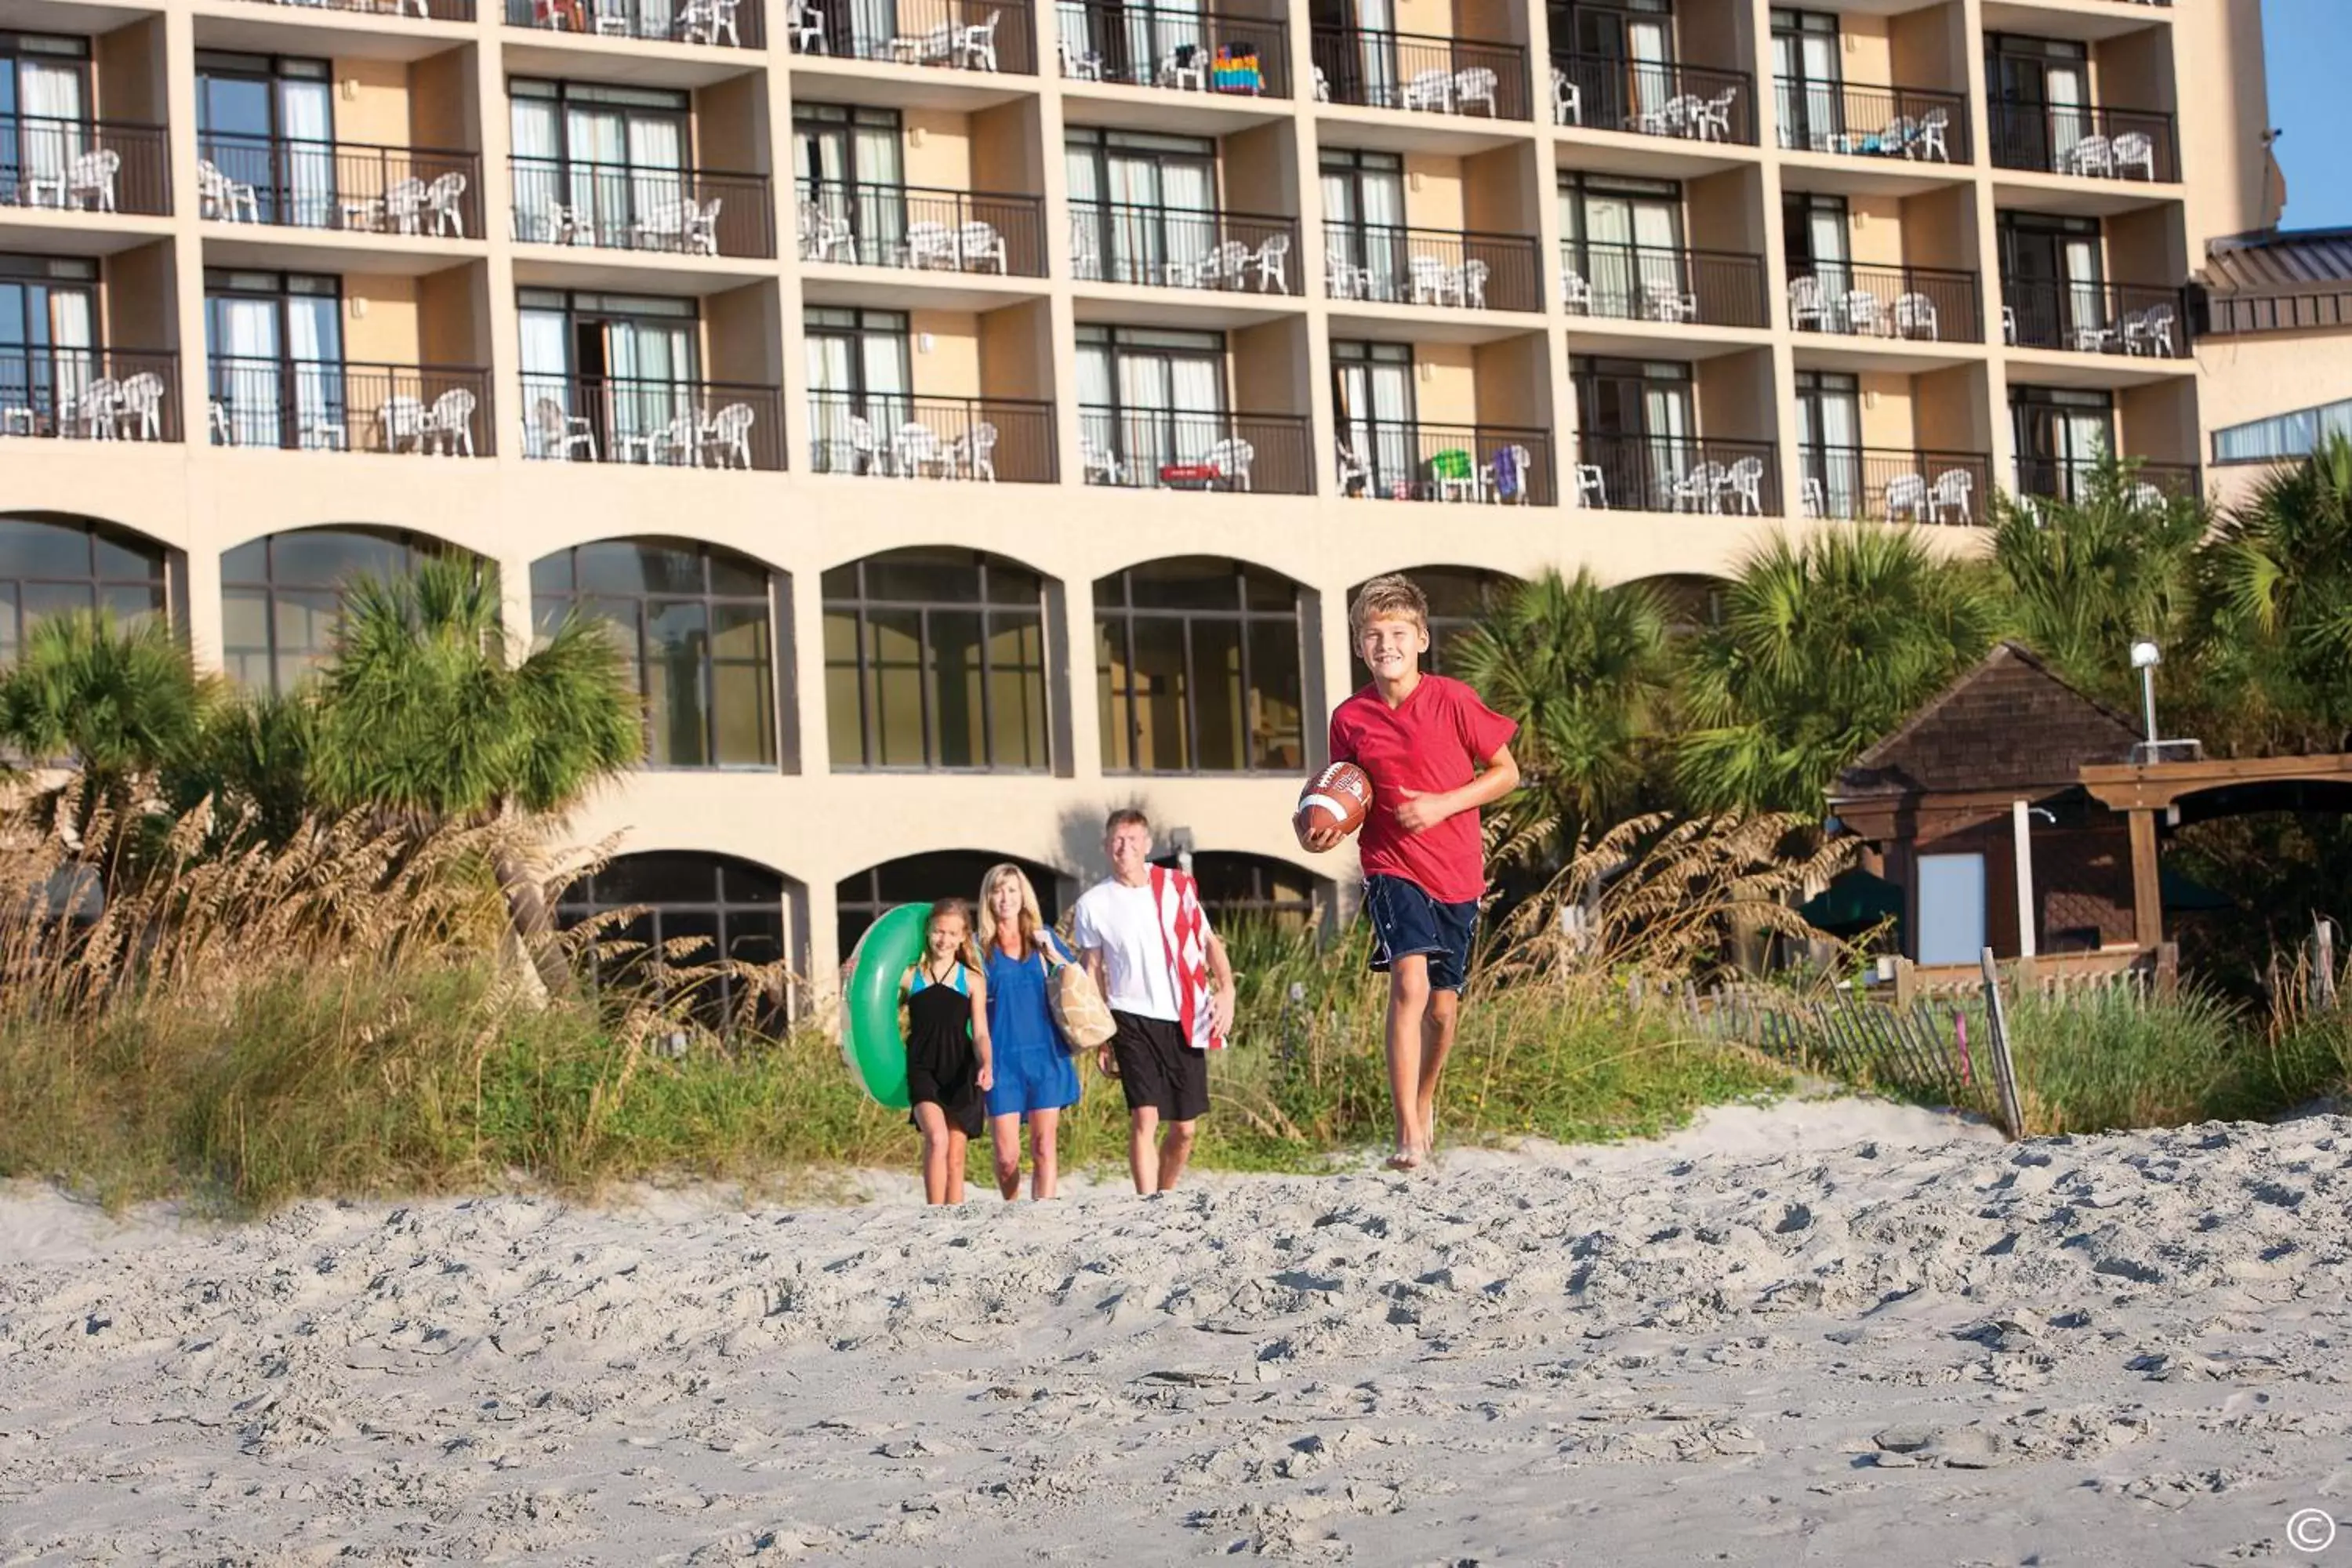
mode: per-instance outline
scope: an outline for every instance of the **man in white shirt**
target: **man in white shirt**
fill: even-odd
[[[1074,940],[1112,1014],[1117,1032],[1101,1052],[1102,1069],[1119,1078],[1130,1112],[1130,1167],[1137,1192],[1145,1194],[1174,1188],[1185,1167],[1193,1143],[1197,1119],[1209,1109],[1207,1052],[1185,1037],[1183,986],[1150,877],[1151,828],[1143,812],[1129,809],[1112,813],[1107,823],[1105,846],[1113,874],[1081,896],[1074,914]],[[1207,965],[1215,985],[1213,1006],[1218,1037],[1230,1032],[1234,1008],[1234,979],[1226,951],[1203,919],[1201,931]]]

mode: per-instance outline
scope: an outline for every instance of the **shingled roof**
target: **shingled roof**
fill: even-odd
[[[1934,794],[2014,791],[2029,795],[2046,795],[2076,784],[2084,764],[2127,762],[2140,736],[2131,721],[2067,685],[2034,655],[2015,643],[2004,643],[1839,774],[1830,792],[1832,811],[1843,802]]]
[[[2208,318],[2200,331],[2206,335],[2233,335],[2279,331],[2342,330],[2352,327],[2352,228],[2262,231],[2209,241],[2205,268],[2197,276],[2205,294]]]

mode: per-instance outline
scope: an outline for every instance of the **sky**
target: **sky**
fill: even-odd
[[[2352,0],[2263,0],[2271,124],[2285,132],[2273,148],[2285,176],[2289,201],[2282,223],[2289,228],[2352,227],[2352,158],[2345,155],[2347,132],[2352,132]]]

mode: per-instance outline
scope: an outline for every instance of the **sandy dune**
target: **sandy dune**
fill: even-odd
[[[2352,1126],[2342,1117],[2004,1148],[1936,1121],[1800,1109],[1728,1114],[1675,1143],[1576,1157],[1460,1156],[1437,1177],[1231,1181],[1147,1203],[1107,1194],[1050,1205],[719,1212],[707,1204],[596,1212],[527,1199],[302,1207],[226,1232],[110,1222],[21,1188],[0,1211],[0,1562],[1157,1563],[1233,1554],[1360,1563],[2352,1563],[2352,1524],[2329,1550],[2290,1549],[2294,1510],[2352,1517]]]

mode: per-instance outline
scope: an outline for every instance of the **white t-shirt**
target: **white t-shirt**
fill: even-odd
[[[1087,891],[1075,906],[1073,941],[1080,950],[1098,949],[1102,952],[1108,1005],[1114,1010],[1143,1017],[1176,1022],[1181,1016],[1175,984],[1150,885],[1128,887],[1109,878]]]

